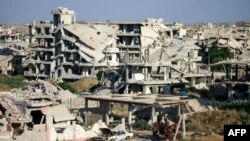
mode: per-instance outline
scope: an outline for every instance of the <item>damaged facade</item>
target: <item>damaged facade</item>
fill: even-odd
[[[28,53],[29,47],[29,42],[27,41],[26,30],[25,26],[10,26],[2,25],[4,26],[0,26],[0,73],[9,74],[17,73],[19,74],[23,73],[23,68],[22,64],[24,61],[26,56],[30,54]]]
[[[162,19],[149,19],[143,22],[122,22],[90,23],[80,23],[76,22],[75,12],[66,8],[61,7],[52,11],[53,17],[53,22],[46,22],[30,25],[30,36],[36,39],[36,45],[33,46],[34,52],[29,58],[27,62],[29,70],[24,75],[31,77],[49,77],[56,80],[73,79],[79,79],[85,77],[96,77],[96,74],[101,71],[105,72],[109,71],[115,73],[117,77],[107,81],[108,86],[116,90],[123,85],[125,86],[124,93],[136,93],[141,91],[143,93],[163,93],[164,87],[170,84],[180,84],[184,86],[187,82],[191,81],[193,86],[199,83],[205,84],[208,83],[211,75],[209,71],[205,68],[200,67],[201,62],[201,58],[198,53],[199,48],[193,40],[186,39],[186,30],[182,31],[182,24],[177,24],[170,26],[166,26]]]
[[[1,93],[0,100],[0,140],[16,140],[20,141],[25,140],[31,140],[35,141],[46,140],[56,141],[75,140],[84,141],[90,139],[94,137],[100,136],[101,132],[100,128],[108,128],[104,123],[100,121],[92,126],[94,127],[87,130],[82,127],[83,120],[78,116],[74,113],[71,112],[73,109],[79,111],[79,107],[81,108],[85,105],[77,105],[74,103],[80,99],[80,98],[68,91],[62,90],[54,85],[42,80],[38,79],[37,81],[30,81],[27,86],[21,89],[14,90],[10,93]],[[36,136],[36,138],[32,137]]]

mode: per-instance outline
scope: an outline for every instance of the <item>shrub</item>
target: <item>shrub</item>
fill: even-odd
[[[250,113],[250,108],[249,110],[250,104],[250,100],[244,100],[232,102],[222,101],[216,101],[212,100],[212,104],[219,109],[225,110],[226,109],[235,109],[239,111],[244,111],[248,113],[249,115]]]
[[[133,124],[132,125],[133,128],[137,130],[150,130],[151,128],[151,126],[149,126],[147,121],[143,119],[141,119],[137,121]]]
[[[102,77],[103,73],[103,71],[99,71],[96,75],[97,79],[100,81]]]
[[[212,63],[216,63],[224,60],[228,58],[231,58],[232,56],[228,49],[220,48],[215,44],[213,44],[211,48],[210,47],[208,53],[210,57],[210,62]],[[212,67],[213,70],[217,71],[221,71],[223,70],[223,66],[221,65],[216,66]]]
[[[63,82],[58,84],[61,88],[65,90],[69,90],[70,92],[75,93],[77,92],[75,88],[70,84],[67,82]]]

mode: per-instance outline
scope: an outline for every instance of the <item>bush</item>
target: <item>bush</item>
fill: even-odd
[[[70,92],[75,93],[77,92],[75,88],[70,84],[67,82],[63,82],[58,84],[61,88],[65,90],[69,90]]]
[[[151,130],[151,126],[149,126],[147,121],[143,119],[141,119],[137,121],[133,124],[132,125],[133,128],[137,130]]]
[[[196,124],[191,123],[187,125],[186,128],[187,131],[199,131],[201,127],[200,126]]]
[[[103,71],[99,71],[96,75],[97,79],[100,81],[102,77],[103,73]]]
[[[244,111],[248,113],[249,115],[250,113],[250,108],[249,110],[250,104],[250,100],[245,100],[232,102],[222,101],[216,101],[212,100],[212,104],[219,109],[223,110],[228,109],[235,109],[239,111]]]
[[[241,123],[242,124],[249,125],[250,123],[250,114],[246,113],[248,112],[243,111],[239,111],[238,119]]]
[[[232,56],[228,49],[220,48],[215,44],[213,44],[211,48],[209,48],[208,54],[210,57],[210,63],[216,63],[224,60],[228,58],[231,58]],[[217,71],[221,71],[223,70],[223,66],[221,65],[216,66],[212,67],[213,70]]]

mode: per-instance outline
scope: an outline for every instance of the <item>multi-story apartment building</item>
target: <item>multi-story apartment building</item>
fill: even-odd
[[[76,22],[75,12],[66,8],[61,7],[52,11],[53,17],[53,22],[43,22],[30,26],[30,31],[34,30],[34,33],[29,32],[36,41],[33,55],[29,60],[29,71],[25,73],[26,76],[37,77],[50,77],[57,80],[72,79],[79,79],[85,77],[96,77],[97,72],[108,70],[116,73],[122,77],[119,81],[124,81],[124,93],[130,93],[142,91],[144,93],[159,93],[166,85],[177,84],[181,84],[181,86],[188,82],[185,78],[196,77],[209,77],[209,72],[200,71],[200,66],[195,64],[201,62],[201,57],[198,56],[199,47],[192,42],[183,39],[173,39],[173,32],[172,28],[165,25],[162,19],[149,19],[143,22],[109,22],[87,23],[80,23]],[[117,70],[123,70],[124,73],[117,73]]]
[[[47,78],[52,77],[53,79],[55,64],[54,58],[55,56],[55,39],[52,32],[53,32],[53,22],[47,21],[42,21],[39,23],[34,23],[29,26],[30,42],[32,41],[31,45],[31,49],[33,52],[31,56],[27,60],[29,70],[24,72],[25,76],[32,77]]]

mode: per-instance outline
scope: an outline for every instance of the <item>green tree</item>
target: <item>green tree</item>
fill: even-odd
[[[228,59],[226,58],[231,58],[232,55],[231,54],[227,48],[221,48],[219,47],[215,44],[213,44],[211,48],[209,48],[208,54],[210,58],[210,63],[215,63]],[[219,71],[223,70],[223,66],[216,66],[211,69],[213,69],[217,71]]]

